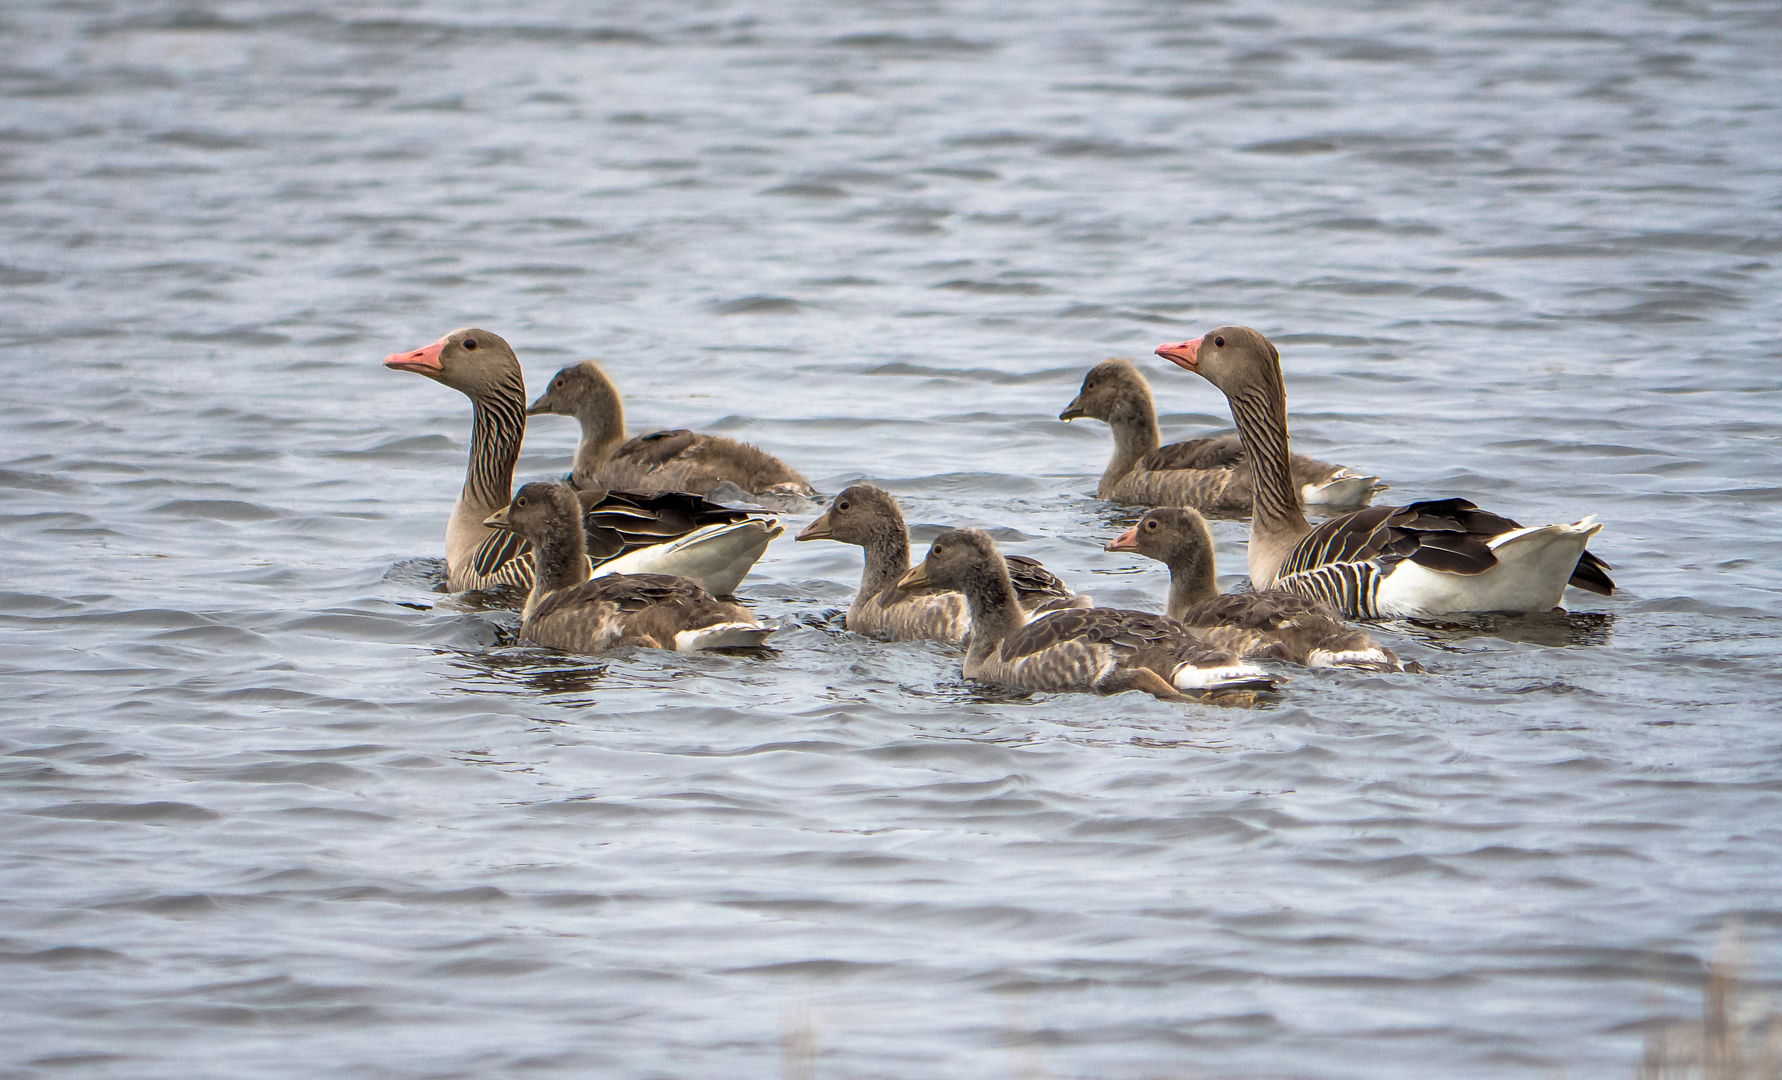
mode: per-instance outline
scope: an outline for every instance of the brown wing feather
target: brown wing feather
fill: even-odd
[[[1004,639],[1000,652],[1005,661],[1012,661],[1067,641],[1079,640],[1134,651],[1179,644],[1197,644],[1182,625],[1157,614],[1112,608],[1078,608],[1059,611],[1029,623]]]
[[[611,574],[548,594],[533,613],[533,620],[541,620],[556,613],[580,606],[607,603],[615,604],[621,611],[637,611],[649,606],[668,603],[695,603],[714,600],[708,593],[690,579],[660,574]]]
[[[1235,467],[1243,458],[1243,449],[1240,437],[1234,433],[1178,442],[1161,446],[1140,458],[1136,468],[1153,471],[1188,469],[1215,469]]]
[[[1021,555],[1006,555],[1005,561],[1020,604],[1025,610],[1032,611],[1054,601],[1075,599],[1075,593],[1057,577],[1036,560]]]

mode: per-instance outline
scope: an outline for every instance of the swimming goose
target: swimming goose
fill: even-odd
[[[1097,498],[1148,506],[1191,506],[1214,513],[1244,515],[1252,508],[1252,473],[1239,436],[1230,433],[1160,446],[1154,401],[1144,376],[1129,360],[1112,358],[1097,365],[1086,374],[1079,394],[1058,416],[1063,421],[1086,417],[1105,421],[1114,430],[1115,450],[1097,488]],[[1306,506],[1348,508],[1364,507],[1387,485],[1374,476],[1365,476],[1346,468],[1294,454],[1291,460],[1293,486]]]
[[[760,644],[773,629],[761,626],[752,612],[738,603],[719,601],[687,578],[658,574],[613,574],[591,579],[577,491],[565,485],[535,482],[524,485],[509,504],[486,518],[487,527],[524,538],[529,543],[534,571],[532,587],[522,612],[521,636],[541,646],[590,655],[626,644],[681,651]]]
[[[796,540],[833,540],[863,547],[864,563],[859,590],[847,613],[845,625],[851,631],[888,640],[936,640],[956,643],[964,640],[970,628],[969,610],[961,592],[936,589],[917,591],[901,589],[897,583],[909,570],[909,537],[900,509],[890,494],[870,484],[855,484],[837,495],[827,510],[797,535]],[[1019,604],[1025,612],[1090,606],[1089,598],[1076,595],[1037,561],[1020,556],[1004,556]]]
[[[485,518],[507,505],[525,426],[525,391],[520,367],[509,344],[493,333],[468,327],[451,332],[429,346],[384,358],[385,367],[420,374],[466,394],[473,403],[473,426],[467,477],[447,526],[447,587],[453,591],[532,584],[533,565],[522,537],[486,527]],[[590,544],[602,560],[598,572],[659,572],[685,575],[716,595],[730,594],[782,527],[776,522],[686,496],[641,496],[614,493],[605,499],[591,498]]]
[[[1240,655],[1262,655],[1309,667],[1343,666],[1380,671],[1404,670],[1394,653],[1375,644],[1366,632],[1343,622],[1339,613],[1322,601],[1277,589],[1225,595],[1217,589],[1213,540],[1202,516],[1189,507],[1165,507],[1148,511],[1138,523],[1108,543],[1105,550],[1134,552],[1167,564],[1171,581],[1166,615],[1200,630],[1210,643]]]
[[[1227,326],[1193,340],[1159,346],[1155,353],[1205,378],[1224,393],[1255,471],[1248,555],[1249,576],[1256,589],[1278,588],[1323,600],[1353,618],[1436,616],[1469,611],[1545,612],[1559,605],[1567,583],[1604,596],[1613,593],[1607,565],[1585,547],[1601,526],[1593,519],[1527,528],[1458,497],[1371,508],[1331,519],[1312,529],[1297,504],[1286,464],[1289,452],[1285,394],[1278,351],[1261,333],[1247,327]]]
[[[1111,608],[1079,608],[1063,610],[1028,621],[1018,601],[1005,564],[988,534],[978,529],[952,529],[935,538],[924,561],[904,575],[898,584],[905,589],[936,587],[964,592],[970,609],[971,627],[962,673],[968,678],[1033,691],[1080,691],[1107,694],[1139,689],[1164,700],[1181,700],[1187,690],[1217,692],[1271,688],[1275,680],[1269,674],[1195,638],[1184,625],[1155,614]]]
[[[548,388],[527,409],[528,415],[554,414],[574,416],[582,427],[570,481],[577,487],[667,488],[706,495],[727,482],[756,497],[808,497],[816,494],[806,479],[779,460],[750,444],[682,429],[657,431],[625,441],[622,403],[616,388],[598,364],[591,360],[563,367],[552,379]]]

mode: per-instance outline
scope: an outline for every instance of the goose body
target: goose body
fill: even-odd
[[[1115,436],[1115,450],[1097,488],[1097,498],[1145,506],[1186,506],[1226,515],[1245,515],[1252,507],[1253,474],[1239,434],[1229,433],[1160,446],[1154,401],[1144,375],[1129,361],[1116,358],[1101,362],[1086,374],[1079,394],[1059,416],[1063,421],[1086,417],[1107,421]],[[1295,454],[1289,464],[1293,487],[1303,505],[1333,508],[1362,507],[1387,486],[1376,477]]]
[[[555,374],[546,390],[527,408],[528,415],[553,414],[575,416],[582,430],[570,481],[579,488],[612,488],[669,489],[707,495],[727,483],[760,498],[805,497],[816,494],[806,479],[779,459],[748,443],[682,429],[662,430],[625,440],[623,409],[617,389],[599,365],[591,360],[567,366]]]
[[[420,374],[466,394],[473,403],[473,427],[467,476],[447,526],[447,587],[454,591],[534,584],[529,542],[513,532],[489,528],[485,519],[507,505],[526,422],[525,390],[520,367],[508,343],[489,331],[467,328],[451,332],[429,346],[384,358],[386,367]],[[677,493],[642,494],[595,491],[581,499],[588,513],[587,538],[597,573],[658,572],[685,575],[716,595],[730,595],[782,526],[770,519]]]
[[[760,644],[770,632],[741,604],[718,600],[691,580],[672,575],[615,573],[592,579],[577,493],[568,486],[536,482],[524,485],[509,504],[485,520],[490,528],[526,538],[534,568],[533,581],[522,615],[521,636],[539,645],[592,656],[625,644],[681,651]]]
[[[1029,620],[1018,602],[1005,565],[989,535],[976,529],[953,529],[936,538],[923,562],[909,571],[900,582],[906,588],[940,587],[963,592],[970,608],[971,626],[963,672],[967,678],[1033,691],[1074,691],[1107,694],[1138,689],[1165,700],[1180,700],[1186,692],[1270,689],[1275,681],[1268,673],[1196,638],[1182,624],[1155,614],[1108,608],[1070,608]]]
[[[935,640],[957,643],[965,640],[970,628],[970,612],[964,595],[954,590],[903,588],[899,583],[909,569],[909,537],[899,506],[890,494],[870,484],[858,484],[838,493],[828,509],[796,536],[799,541],[828,539],[863,547],[864,563],[860,586],[845,618],[849,631],[888,640]],[[1020,607],[1027,612],[1089,606],[1089,598],[1077,595],[1037,561],[1019,556],[1006,556],[1005,561]]]
[[[1537,612],[1558,607],[1568,584],[1605,596],[1613,592],[1608,566],[1586,548],[1601,527],[1594,519],[1528,528],[1460,498],[1429,500],[1389,507],[1371,507],[1310,526],[1294,499],[1286,465],[1289,453],[1284,388],[1277,349],[1261,334],[1246,327],[1222,327],[1194,340],[1160,346],[1156,354],[1206,378],[1226,395],[1248,454],[1256,464],[1248,559],[1251,582],[1259,589],[1275,587],[1326,602],[1348,616],[1361,618],[1430,617],[1469,611]]]
[[[1169,507],[1149,510],[1137,524],[1106,545],[1106,550],[1135,552],[1166,564],[1171,578],[1167,615],[1194,628],[1211,643],[1242,656],[1266,656],[1309,667],[1351,667],[1379,671],[1402,671],[1402,665],[1391,651],[1376,644],[1365,631],[1344,622],[1339,612],[1325,602],[1276,588],[1232,595],[1218,592],[1213,541],[1202,516],[1189,507]]]

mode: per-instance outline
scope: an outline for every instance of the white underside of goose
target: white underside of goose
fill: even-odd
[[[670,541],[638,549],[600,565],[592,572],[595,577],[616,573],[651,573],[677,575],[694,581],[714,596],[732,595],[772,539],[785,530],[777,521],[751,518],[735,522],[709,525]]]
[[[1399,562],[1380,583],[1374,605],[1381,617],[1435,616],[1468,611],[1546,612],[1560,605],[1565,589],[1591,537],[1603,527],[1591,516],[1574,523],[1523,528],[1504,533],[1487,542],[1499,561],[1492,568],[1473,576],[1431,570],[1409,560]]]
[[[1345,470],[1321,483],[1302,485],[1300,492],[1302,503],[1307,506],[1358,508],[1366,506],[1375,494],[1387,489],[1389,485],[1373,477]]]
[[[1307,658],[1305,666],[1314,668],[1337,667],[1383,670],[1396,670],[1396,665],[1383,649],[1374,648],[1366,650],[1336,650],[1314,649]]]
[[[1233,689],[1270,686],[1278,679],[1252,664],[1238,663],[1207,667],[1185,664],[1175,670],[1171,681],[1177,689],[1185,691],[1197,691]]]
[[[724,623],[677,633],[674,640],[674,651],[687,652],[704,649],[749,647],[763,644],[775,628],[740,622],[736,623]]]

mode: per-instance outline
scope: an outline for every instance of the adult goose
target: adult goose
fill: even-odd
[[[1205,378],[1225,394],[1255,473],[1248,554],[1249,575],[1256,589],[1277,588],[1323,600],[1353,618],[1436,616],[1467,611],[1536,612],[1558,607],[1567,583],[1604,596],[1613,593],[1607,565],[1586,549],[1588,540],[1602,527],[1589,516],[1575,523],[1525,527],[1458,497],[1371,508],[1327,520],[1314,529],[1307,522],[1294,495],[1288,468],[1289,448],[1285,395],[1278,351],[1261,333],[1247,327],[1227,326],[1193,340],[1159,346],[1155,353]]]
[[[773,501],[816,494],[806,479],[781,461],[754,446],[732,439],[679,429],[658,431],[625,441],[622,403],[616,388],[598,364],[591,360],[564,367],[553,377],[547,389],[527,408],[528,415],[556,414],[576,417],[582,430],[570,480],[578,488],[612,487],[679,490],[708,495],[727,482],[748,494]]]
[[[1078,396],[1058,415],[1063,422],[1082,417],[1104,420],[1115,436],[1114,453],[1098,484],[1097,498],[1148,506],[1191,506],[1205,511],[1236,516],[1248,514],[1252,503],[1252,473],[1239,436],[1232,433],[1161,445],[1153,397],[1142,373],[1128,360],[1113,358],[1096,365],[1085,376]],[[1339,509],[1365,507],[1376,493],[1388,487],[1376,477],[1363,475],[1345,467],[1293,454],[1290,465],[1293,486],[1304,505]]]
[[[658,574],[613,574],[591,579],[577,492],[566,485],[537,482],[525,484],[510,503],[485,519],[487,527],[526,539],[534,568],[532,587],[522,612],[521,637],[545,647],[592,656],[625,644],[680,651],[758,645],[772,632],[741,604],[718,600],[687,578]]]
[[[909,571],[898,584],[907,589],[935,587],[962,591],[970,610],[971,626],[962,673],[968,678],[1030,691],[1078,691],[1108,694],[1137,689],[1164,700],[1182,700],[1186,691],[1221,692],[1272,688],[1275,679],[1263,670],[1203,643],[1182,624],[1155,614],[1109,608],[1077,608],[1060,611],[1029,621],[1020,605],[1005,564],[988,534],[978,529],[952,529],[935,538],[924,561]]]
[[[517,534],[488,528],[484,520],[508,503],[514,469],[525,430],[525,391],[520,367],[508,342],[485,330],[466,328],[451,332],[429,346],[385,357],[385,367],[417,373],[464,393],[473,403],[473,427],[466,479],[447,526],[447,587],[454,591],[532,584],[533,566],[526,541]],[[782,527],[776,522],[681,494],[642,495],[617,493],[591,499],[588,544],[600,561],[598,572],[658,572],[687,576],[715,595],[729,595]]]
[[[1396,654],[1374,643],[1365,631],[1344,622],[1337,611],[1322,601],[1277,589],[1227,595],[1218,591],[1213,541],[1203,517],[1190,507],[1168,507],[1149,510],[1138,523],[1108,543],[1105,550],[1134,552],[1166,564],[1171,580],[1166,615],[1201,631],[1210,643],[1244,656],[1262,655],[1309,667],[1350,667],[1376,671],[1403,671]]]
[[[850,631],[889,640],[936,640],[957,643],[965,639],[971,624],[965,597],[960,592],[934,588],[919,590],[903,589],[898,583],[910,569],[908,532],[899,507],[890,494],[870,484],[856,484],[838,494],[827,509],[796,536],[797,541],[832,540],[864,548],[864,565],[859,589],[847,613],[845,624]],[[1035,560],[1020,556],[1004,556],[1020,607],[1029,614],[1044,610],[1090,606],[1090,599],[1076,594]]]

